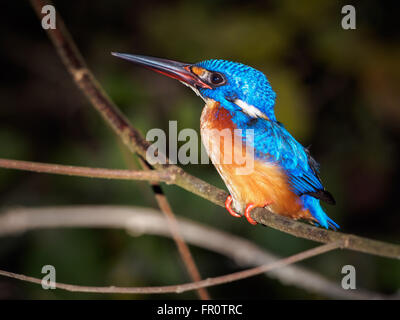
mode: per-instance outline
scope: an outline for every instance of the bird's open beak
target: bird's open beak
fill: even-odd
[[[136,64],[157,72],[178,80],[184,83],[196,88],[196,87],[212,89],[213,88],[201,80],[192,70],[192,65],[187,63],[183,63],[171,60],[145,56],[139,55],[135,55],[119,53],[112,52],[112,55],[132,62]]]

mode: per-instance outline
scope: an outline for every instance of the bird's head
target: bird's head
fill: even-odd
[[[200,96],[205,100],[212,99],[218,102],[233,114],[237,112],[251,118],[262,118],[276,121],[274,109],[276,95],[269,83],[265,75],[261,72],[253,68],[243,64],[224,60],[208,60],[193,64],[177,62],[170,60],[138,55],[134,55],[117,53],[112,53],[113,55],[127,60],[178,80],[184,84],[190,87]]]

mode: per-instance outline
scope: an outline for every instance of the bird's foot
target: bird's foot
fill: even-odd
[[[249,223],[253,225],[255,225],[258,223],[250,216],[251,210],[252,210],[257,207],[264,207],[269,205],[273,202],[266,202],[263,206],[252,204],[254,203],[250,203],[246,205],[245,211],[244,215]],[[233,199],[231,195],[230,195],[226,198],[225,205],[225,206],[229,213],[233,216],[237,218],[243,217],[242,216],[234,211],[231,206],[233,201]]]
[[[269,205],[273,202],[267,202],[262,206],[258,206],[252,203],[247,204],[244,215],[250,224],[255,225],[258,223],[250,216],[251,210],[252,210],[257,207],[264,207]]]
[[[245,214],[244,214],[249,223],[253,225],[256,225],[257,223],[250,215],[251,210],[255,208],[257,206],[252,203],[248,204],[247,204],[245,211]]]
[[[233,216],[240,219],[241,215],[237,213],[233,210],[231,206],[233,199],[231,195],[230,195],[226,198],[225,205],[225,206],[229,213]]]

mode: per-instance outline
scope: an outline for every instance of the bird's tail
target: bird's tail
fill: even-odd
[[[301,198],[303,202],[304,207],[309,210],[311,214],[317,221],[319,225],[326,228],[327,229],[331,228],[335,230],[339,228],[340,228],[340,226],[334,222],[331,218],[329,218],[323,210],[318,199],[308,195],[303,195]]]

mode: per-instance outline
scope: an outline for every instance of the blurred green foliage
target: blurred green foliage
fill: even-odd
[[[168,129],[168,120],[177,120],[179,129],[190,128],[198,129],[202,103],[192,92],[178,83],[116,59],[110,55],[111,51],[137,53],[191,62],[212,58],[221,58],[243,62],[265,72],[277,94],[276,116],[304,146],[310,145],[314,157],[321,163],[323,180],[337,200],[337,206],[326,208],[330,216],[342,226],[343,231],[398,243],[400,219],[397,201],[399,196],[400,68],[399,58],[400,48],[396,11],[386,2],[370,1],[354,2],[357,12],[357,30],[341,29],[341,7],[347,3],[343,1],[265,1],[253,2],[231,1],[103,1],[55,2],[90,67],[108,93],[135,126],[145,134],[151,128]],[[126,168],[134,161],[75,86],[59,59],[27,2],[8,2],[7,12],[3,11],[0,53],[1,59],[0,157],[56,163],[115,168]],[[83,229],[38,231],[2,239],[0,245],[0,268],[39,277],[42,265],[53,264],[57,270],[57,280],[76,284],[137,286],[174,284],[189,280],[172,240],[150,236],[130,237],[124,231]],[[0,170],[0,206],[46,206],[80,204],[108,204],[142,206],[157,206],[146,183],[109,181]],[[313,243],[267,228],[253,227],[241,220],[232,219],[223,209],[174,186],[164,186],[176,214],[241,236],[281,256],[286,256],[311,247]],[[357,270],[357,286],[386,293],[394,293],[400,286],[399,262],[342,250],[313,258],[303,264],[340,283],[342,265],[353,264]],[[256,278],[209,289],[213,298],[323,298],[261,276]],[[67,298],[196,298],[194,293],[164,296],[117,296],[82,294],[43,290],[37,286],[0,278],[0,298]],[[198,248],[193,248],[193,254],[203,276],[214,276],[238,270],[238,266],[226,258]],[[189,165],[184,169],[222,188],[223,184],[212,165]]]

